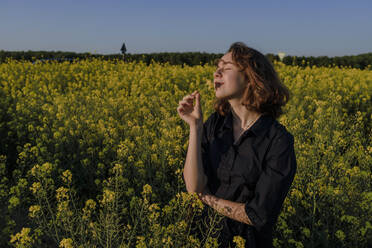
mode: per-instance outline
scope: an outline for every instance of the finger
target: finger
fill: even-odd
[[[191,107],[190,104],[186,103],[181,103],[181,104],[183,108],[187,108]]]
[[[179,113],[183,113],[185,111],[183,107],[181,106],[180,105],[177,109],[177,110]]]
[[[200,107],[200,99],[201,97],[199,93],[197,93],[196,96],[196,101],[195,105],[198,107]]]
[[[184,105],[186,104],[187,105],[193,106],[191,105],[193,104],[184,100],[183,100],[179,102],[179,104]]]
[[[192,95],[188,95],[184,97],[183,100],[190,101],[192,101],[195,97]]]
[[[180,102],[179,105],[179,107],[183,108],[184,110],[188,109],[192,107],[192,105],[187,104],[189,103],[184,102]]]
[[[186,102],[193,104],[195,97],[191,97],[185,100],[188,101]]]

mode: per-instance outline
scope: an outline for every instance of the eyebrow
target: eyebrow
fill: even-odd
[[[217,59],[215,62],[215,66],[219,66],[217,65],[221,62],[224,64],[234,64],[234,63],[227,61],[227,62],[222,59]]]

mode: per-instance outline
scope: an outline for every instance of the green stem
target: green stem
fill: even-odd
[[[56,225],[55,226],[56,221],[54,217],[53,218],[54,214],[51,208],[48,197],[47,198],[47,193],[45,190],[45,198],[49,212],[50,212],[52,220],[55,233],[55,234],[57,238],[57,242],[59,245],[60,239],[58,233],[58,231]],[[43,185],[42,181],[38,179],[42,186],[43,186]]]

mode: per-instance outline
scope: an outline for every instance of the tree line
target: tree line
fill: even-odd
[[[6,62],[9,58],[13,59],[30,61],[34,63],[52,60],[59,61],[69,61],[94,58],[100,58],[106,60],[124,60],[129,62],[136,61],[142,61],[148,65],[153,61],[163,63],[167,62],[172,65],[187,65],[191,66],[198,65],[213,64],[216,59],[221,57],[224,54],[200,52],[170,52],[154,53],[132,54],[128,53],[124,54],[106,54],[108,55],[85,53],[81,53],[58,51],[8,51],[0,50],[0,63]],[[311,66],[336,67],[348,67],[362,69],[371,69],[372,65],[372,53],[358,54],[360,55],[342,56],[331,57],[325,56],[320,56],[316,57],[312,56],[294,56],[288,55],[283,58],[282,62],[287,65],[296,65],[302,67]],[[279,56],[271,53],[265,55],[271,62],[280,61]]]

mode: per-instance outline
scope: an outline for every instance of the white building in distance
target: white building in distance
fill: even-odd
[[[281,61],[282,61],[286,54],[287,53],[282,52],[278,52],[278,55]]]

